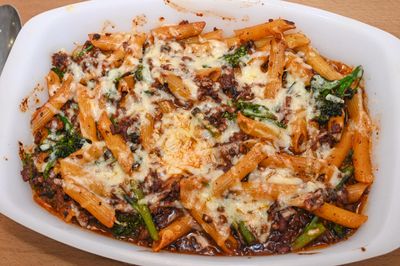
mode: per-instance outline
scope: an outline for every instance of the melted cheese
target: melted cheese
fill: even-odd
[[[139,144],[128,141],[127,145],[131,148],[137,166],[130,177],[113,158],[106,160],[102,157],[83,166],[86,173],[84,177],[72,177],[75,182],[106,198],[119,193],[121,184],[131,180],[141,183],[146,183],[149,175],[155,173],[164,182],[170,178],[195,176],[210,183],[224,174],[219,164],[221,160],[220,145],[237,145],[229,142],[232,136],[241,131],[235,120],[225,120],[226,126],[218,135],[211,134],[191,112],[198,108],[204,116],[216,114],[221,111],[223,105],[230,105],[232,100],[220,88],[220,83],[216,82],[212,85],[212,89],[217,92],[219,99],[198,99],[200,87],[197,77],[198,71],[206,68],[223,67],[222,73],[229,73],[223,56],[232,52],[224,41],[212,40],[202,40],[200,44],[183,44],[179,42],[155,39],[148,42],[141,60],[128,53],[119,67],[112,67],[113,54],[98,52],[95,57],[84,57],[79,64],[72,61],[69,65],[67,75],[73,75],[72,91],[76,90],[76,84],[83,81],[86,85],[92,97],[90,101],[94,118],[97,122],[103,110],[117,119],[129,119],[135,122],[127,128],[127,134],[140,134],[141,125],[146,122],[146,114],[152,115],[155,120],[153,135],[148,137],[152,139],[153,149],[147,151]],[[296,73],[286,73],[283,87],[278,92],[274,99],[264,99],[264,92],[269,79],[262,67],[269,52],[255,52],[241,58],[239,68],[234,71],[238,91],[249,91],[253,97],[248,101],[267,107],[277,120],[287,122],[287,128],[280,128],[274,123],[265,119],[260,121],[275,129],[281,137],[276,143],[264,145],[263,152],[269,156],[273,156],[278,152],[290,152],[292,143],[291,138],[294,129],[291,123],[299,111],[305,111],[307,124],[315,116],[316,104],[313,96],[306,88],[304,80]],[[240,221],[244,222],[261,243],[267,240],[271,226],[268,211],[274,200],[258,200],[244,193],[239,181],[226,196],[217,198],[212,195],[211,187],[207,186],[190,196],[189,206],[193,208],[205,207],[204,212],[211,217],[213,225],[224,238],[229,237],[231,225]],[[311,176],[306,179],[288,168],[259,168],[253,169],[248,178],[248,182],[254,182],[262,189],[273,184],[298,186],[296,192],[291,195],[281,195],[277,200],[281,208],[291,206],[292,199],[338,184],[342,178],[338,169],[327,184],[321,183]],[[169,113],[161,114],[158,102],[167,100],[174,103],[175,98],[168,90],[160,89],[158,85],[164,83],[164,76],[172,73],[182,78],[183,85],[191,92],[187,110],[178,106]],[[140,63],[143,67],[142,72],[143,79],[135,81],[133,91],[122,94],[117,88],[116,83],[123,76],[132,74]],[[327,144],[320,145],[316,151],[310,150],[311,140],[304,145],[308,149],[304,154],[322,159],[326,158],[331,149]],[[157,205],[164,196],[163,192],[149,193],[140,203]],[[126,41],[129,49],[136,52],[141,49],[130,42],[131,34],[123,34],[118,37]],[[312,68],[304,62],[304,54],[297,53],[294,60],[305,68]],[[202,248],[210,243],[200,235],[193,234]],[[230,163],[235,164],[245,156],[240,153],[232,156]],[[309,126],[308,134],[315,138],[319,133],[318,129]],[[48,138],[57,139],[55,123]],[[43,171],[46,164],[35,160],[36,167]],[[78,111],[74,108],[67,110],[70,118]],[[41,144],[41,149],[48,149],[51,145],[46,141]],[[48,108],[55,113],[60,112],[47,103]],[[328,95],[327,100],[339,102],[336,98]],[[131,207],[114,206],[131,212]],[[122,96],[124,103],[123,108],[118,109]],[[105,97],[105,106],[99,106]]]
[[[163,134],[157,134],[157,141],[156,146],[160,148],[161,158],[161,164],[164,166],[167,176],[178,174],[181,174],[185,171],[194,172],[202,170],[204,171],[208,171],[207,165],[212,162],[212,153],[211,144],[202,138],[198,127],[187,112],[180,111],[176,113],[164,115],[162,119],[159,132]]]
[[[261,70],[261,66],[264,62],[263,60],[259,59],[255,59],[252,63],[248,64],[243,67],[241,67],[241,73],[237,78],[238,82],[241,86],[255,84],[261,85],[260,87],[256,87],[256,89],[252,88],[253,93],[258,97],[263,98],[263,95],[265,86],[268,82],[267,74],[265,73]]]

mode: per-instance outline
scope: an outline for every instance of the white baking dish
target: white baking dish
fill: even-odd
[[[400,239],[400,208],[398,207],[400,186],[400,142],[399,138],[400,94],[398,78],[400,74],[400,41],[389,34],[377,29],[353,20],[320,10],[286,2],[274,1],[191,0],[181,1],[171,1],[194,12],[180,12],[164,4],[162,0],[133,1],[115,0],[87,2],[57,9],[41,14],[28,22],[18,36],[0,80],[0,119],[2,128],[0,132],[0,212],[17,222],[42,234],[77,248],[103,256],[130,263],[152,265],[305,265],[338,264],[360,260],[383,254],[399,247]],[[362,64],[365,69],[365,75],[371,113],[381,130],[374,146],[374,163],[377,168],[376,181],[372,189],[367,209],[369,220],[357,233],[348,240],[333,246],[315,251],[315,254],[306,256],[297,254],[257,257],[211,257],[165,253],[153,253],[144,248],[98,235],[68,224],[47,213],[33,202],[28,184],[24,183],[19,174],[21,166],[18,156],[18,141],[32,142],[29,126],[30,112],[22,113],[19,109],[20,102],[39,83],[43,84],[45,75],[50,68],[50,55],[60,48],[73,49],[73,42],[83,42],[89,32],[100,31],[105,20],[111,21],[118,30],[130,30],[132,17],[141,14],[147,14],[148,24],[143,28],[146,30],[157,25],[159,17],[163,16],[170,24],[182,20],[206,20],[210,28],[216,26],[230,31],[235,28],[262,22],[270,18],[280,17],[296,22],[297,26],[310,37],[314,45],[325,55],[353,65]],[[203,17],[196,17],[195,12],[206,11]],[[236,20],[222,19],[221,16],[238,18]]]

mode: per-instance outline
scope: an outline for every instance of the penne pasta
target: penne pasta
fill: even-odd
[[[314,74],[312,70],[312,69],[309,68],[305,66],[305,64],[298,60],[298,56],[293,55],[295,54],[288,53],[286,57],[285,70],[292,75],[299,78],[304,81],[305,85],[310,85],[311,80]]]
[[[232,37],[226,38],[224,40],[225,44],[229,47],[239,46],[243,43],[242,42],[240,38],[235,36],[236,37]]]
[[[244,156],[228,171],[222,175],[212,182],[213,195],[219,196],[225,191],[238,182],[253,170],[254,170],[261,161],[267,156],[264,152],[262,143],[258,143],[253,146],[249,152]]]
[[[292,133],[291,135],[292,145],[292,149],[295,154],[299,154],[303,152],[304,152],[305,148],[303,145],[307,140],[308,134],[306,117],[304,116],[306,115],[304,111],[299,111],[295,119],[291,124]]]
[[[303,46],[296,49],[304,53],[307,64],[311,65],[314,70],[319,74],[326,79],[331,80],[338,80],[343,78],[343,76],[332,67],[318,52],[318,51],[310,46]]]
[[[353,141],[353,162],[355,169],[354,175],[356,180],[363,183],[372,183],[374,179],[370,155],[371,143],[370,137],[371,137],[370,121],[368,115],[364,109],[363,104],[362,94],[362,90],[360,88],[358,91],[348,103],[348,108],[350,119],[354,121],[354,126],[358,129],[354,132]]]
[[[223,36],[223,31],[219,29],[216,30],[202,34],[201,34],[197,36],[184,39],[183,42],[188,44],[199,43],[204,42],[208,40],[222,40]]]
[[[160,109],[163,114],[171,113],[175,108],[175,107],[172,102],[165,100],[167,101],[162,101],[158,102],[158,105]]]
[[[280,154],[276,154],[273,156],[269,156],[260,162],[260,166],[265,167],[288,168],[292,169],[298,173],[315,174],[325,174],[329,179],[335,171],[335,168],[324,161],[316,158],[310,157],[300,157],[282,153]]]
[[[352,146],[353,131],[348,127],[350,126],[346,126],[344,129],[340,140],[331,151],[327,157],[326,160],[328,164],[333,165],[337,167],[340,167],[350,150],[351,150]]]
[[[336,134],[342,132],[345,126],[345,113],[343,112],[341,116],[339,116],[331,117],[328,122],[328,131],[332,134]]]
[[[274,141],[278,140],[281,134],[280,129],[275,126],[270,125],[248,118],[240,113],[238,113],[237,120],[238,125],[242,131],[249,135],[259,138],[265,139],[269,141]]]
[[[255,184],[251,182],[243,182],[242,185],[243,191],[247,194],[252,196],[252,198],[259,200],[277,200],[280,195],[289,195],[294,193],[300,188],[296,185],[279,184],[269,183],[264,184],[260,186],[259,184]]]
[[[89,39],[92,45],[104,51],[115,51],[119,49],[122,45],[125,42],[129,40],[130,36],[129,34],[117,33],[106,33],[104,34],[89,34]]]
[[[190,100],[191,96],[191,94],[190,90],[185,87],[181,78],[173,74],[169,74],[165,76],[165,79],[168,85],[168,87],[172,94],[179,100],[184,102]]]
[[[294,33],[290,34],[284,34],[283,37],[289,49],[294,49],[303,46],[307,45],[311,42],[310,41],[304,34],[298,33]],[[254,42],[256,48],[266,47],[270,48],[270,44],[273,38],[274,37],[268,37],[260,39]]]
[[[307,45],[311,42],[310,41],[307,37],[307,36],[301,33],[294,33],[292,34],[286,34],[283,36],[288,48],[292,49],[296,49],[295,48]]]
[[[107,63],[113,68],[117,68],[121,66],[124,60],[126,54],[123,48],[121,47],[112,52],[111,54],[107,59]]]
[[[64,181],[63,188],[66,194],[76,201],[85,209],[93,215],[98,220],[105,226],[109,228],[113,227],[115,220],[115,212],[113,208],[109,204],[99,197],[93,193],[84,188],[69,181]]]
[[[48,93],[49,97],[52,97],[56,92],[60,86],[61,85],[61,81],[59,76],[52,70],[51,70],[46,77],[46,81],[48,90]]]
[[[295,28],[294,23],[286,20],[281,19],[277,19],[270,22],[265,23],[241,29],[235,30],[235,36],[239,37],[240,40],[245,41],[249,41],[251,40],[256,41],[268,36],[272,36],[277,34],[281,34],[286,31]]]
[[[143,33],[136,33],[138,34],[133,34],[133,35],[128,41],[128,45],[125,49],[125,50],[128,55],[132,55],[133,57],[138,59],[143,57],[143,47],[147,39],[147,34]],[[130,63],[125,62],[124,61],[125,65],[130,65]],[[132,65],[134,64],[133,62]]]
[[[371,184],[374,180],[372,169],[370,154],[370,141],[369,137],[357,131],[354,135],[353,140],[353,162],[355,170],[354,173],[355,179],[359,182]]]
[[[121,92],[126,92],[133,93],[135,82],[133,75],[129,75],[124,77],[118,82],[118,91]]]
[[[199,35],[202,31],[206,24],[205,22],[194,22],[192,23],[182,24],[170,26],[163,26],[152,30],[151,32],[154,37],[161,39],[169,39],[182,40],[191,37]]]
[[[146,151],[150,151],[152,147],[152,145],[153,139],[152,139],[154,124],[154,118],[148,113],[146,113],[145,117],[147,118],[141,126],[140,134],[141,142],[141,143],[143,147]]]
[[[80,126],[81,133],[83,137],[92,141],[92,142],[96,142],[98,140],[95,120],[92,113],[91,100],[87,91],[87,88],[81,85],[78,85],[77,92],[77,101],[79,109],[79,113],[78,117]]]
[[[328,203],[324,203],[322,206],[313,212],[317,216],[327,220],[349,228],[359,228],[362,224],[366,222],[368,217],[364,215],[355,213],[349,211]]]
[[[282,77],[284,69],[285,61],[285,50],[287,46],[283,39],[278,39],[274,38],[271,42],[270,54],[269,59],[267,75],[268,79],[268,82],[266,86],[264,94],[265,98],[273,99],[281,88],[282,86]]]
[[[220,78],[221,74],[222,73],[221,68],[217,67],[213,67],[215,68],[205,68],[197,70],[196,71],[196,76],[200,77],[198,78],[203,78],[207,77],[211,79],[211,80],[215,82]]]
[[[98,141],[99,142],[94,142],[91,144],[86,145],[80,149],[73,153],[68,156],[68,158],[70,158],[74,160],[78,164],[82,164],[97,160],[98,158],[102,156],[105,150],[105,146],[104,142]]]
[[[72,98],[74,90],[72,83],[73,76],[68,76],[66,80],[62,84],[62,85],[52,97],[50,97],[48,101],[33,114],[31,122],[32,127],[32,131],[35,133],[36,132],[43,127],[58,113],[60,109],[68,100]]]
[[[130,150],[129,146],[128,146],[120,135],[116,134],[112,134],[111,127],[112,124],[105,111],[100,116],[97,127],[105,142],[107,147],[112,153],[126,173],[130,174],[132,172],[132,168],[134,161],[133,155]]]
[[[228,236],[222,236],[215,228],[212,224],[207,223],[203,221],[202,216],[203,215],[196,210],[197,209],[193,209],[189,211],[193,217],[201,226],[206,233],[211,236],[211,237],[217,244],[222,250],[228,254],[232,254],[234,250],[238,247],[238,244],[236,240],[231,234]]]
[[[152,249],[156,252],[160,251],[162,249],[188,233],[192,230],[194,222],[193,218],[189,215],[188,215],[181,217],[176,220],[166,227],[162,229],[159,233],[159,240],[153,243]]]
[[[350,203],[354,203],[359,201],[366,190],[368,188],[369,184],[363,183],[355,183],[357,184],[348,185],[346,186],[347,196],[347,201]]]

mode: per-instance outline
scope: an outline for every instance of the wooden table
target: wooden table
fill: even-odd
[[[124,264],[81,251],[45,237],[21,226],[0,214],[0,265],[99,265],[124,265]],[[400,0],[332,0],[328,1],[322,0],[290,0],[293,2],[301,3],[330,11],[359,20],[382,29],[400,37]],[[33,16],[49,9],[76,2],[78,2],[73,0],[0,0],[0,4],[11,4],[18,8],[23,24]],[[379,257],[356,263],[349,265],[400,265],[400,249]]]

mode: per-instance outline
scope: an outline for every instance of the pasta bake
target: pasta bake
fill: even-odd
[[[30,183],[34,200],[41,206],[66,222],[142,246],[151,247],[154,252],[165,251],[209,255],[260,255],[288,253],[332,244],[347,238],[368,220],[362,212],[374,177],[370,159],[371,141],[371,122],[366,108],[362,66],[351,66],[323,57],[303,33],[296,31],[295,23],[282,19],[274,19],[258,25],[237,30],[228,38],[220,28],[203,32],[206,23],[182,21],[178,24],[158,27],[147,33],[133,32],[97,33],[89,34],[87,41],[69,53],[63,49],[53,54],[51,69],[46,78],[49,99],[33,113],[31,121],[34,145],[20,145],[23,180]]]

